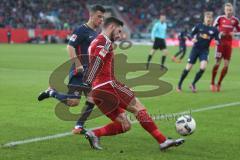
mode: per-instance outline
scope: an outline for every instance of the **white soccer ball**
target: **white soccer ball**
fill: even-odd
[[[196,123],[194,119],[189,115],[184,115],[180,117],[179,117],[176,122],[175,127],[176,125],[176,130],[180,135],[185,136],[192,134],[195,131],[196,127]]]

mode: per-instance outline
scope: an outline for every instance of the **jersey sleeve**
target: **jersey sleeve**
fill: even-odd
[[[193,27],[191,33],[190,34],[191,38],[195,38],[194,37],[198,32],[199,25],[197,25]]]
[[[240,32],[240,23],[238,19],[237,20],[235,26],[237,32]]]
[[[220,16],[216,18],[213,24],[214,27],[217,27],[219,25],[220,17]]]
[[[106,56],[109,52],[109,49],[111,45],[110,41],[108,44],[108,41],[105,45],[97,44],[95,49],[92,50],[93,53],[90,53],[90,58],[89,67],[87,73],[84,77],[84,82],[91,85],[97,75],[101,70],[103,65],[104,65],[104,61],[106,60]]]
[[[155,23],[152,29],[151,34],[151,40],[154,40],[155,36],[155,32],[156,32],[158,27],[158,23]]]
[[[216,29],[215,28],[214,36],[215,42],[216,40],[216,45],[220,45],[220,34],[218,30]]]
[[[69,40],[69,41],[68,45],[73,46],[71,47],[77,48],[77,46],[81,43],[84,38],[84,36],[83,32],[79,29],[77,30],[75,30],[71,36]]]
[[[181,31],[178,35],[178,40],[181,40],[182,38],[182,33]]]

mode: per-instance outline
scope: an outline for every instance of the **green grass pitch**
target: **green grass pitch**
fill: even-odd
[[[142,159],[181,160],[219,160],[238,159],[240,144],[240,134],[239,130],[240,118],[240,105],[223,108],[194,113],[192,114],[197,123],[197,127],[196,131],[193,135],[186,137],[186,143],[182,146],[178,148],[173,148],[165,152],[160,152],[159,147],[153,138],[141,128],[139,124],[133,124],[132,130],[127,133],[117,136],[101,138],[101,143],[104,150],[98,151],[90,149],[89,145],[83,136],[72,136],[20,145],[8,148],[0,148],[0,160],[10,160],[14,159],[19,160],[31,159],[52,160],[80,159],[84,160],[105,159],[138,160]],[[61,121],[55,114],[54,110],[57,100],[51,99],[39,103],[36,98],[40,91],[48,87],[48,80],[49,76],[53,70],[68,59],[65,45],[10,45],[0,44],[0,144],[5,144],[9,142],[34,138],[57,134],[71,131],[75,123],[74,121]],[[198,93],[194,94],[189,91],[188,85],[192,80],[198,68],[198,62],[185,81],[183,88],[184,92],[180,94],[173,90],[165,95],[149,98],[139,98],[148,109],[150,114],[159,113],[166,114],[212,106],[231,103],[240,101],[240,79],[239,60],[240,58],[239,49],[235,49],[230,66],[229,72],[222,85],[222,92],[218,93],[211,93],[209,89],[211,70],[214,60],[214,49],[211,49],[210,56],[210,62],[206,72],[197,85],[198,89]],[[161,79],[170,83],[175,87],[182,71],[186,64],[187,54],[183,63],[179,64],[172,63],[169,57],[166,63],[169,70]],[[140,62],[145,63],[150,46],[135,46],[127,50],[116,52],[123,52],[127,55],[129,63]],[[157,121],[157,124],[163,133],[170,137],[179,137],[174,128],[175,119]],[[108,119],[103,116],[86,122],[87,128],[97,127],[109,123]],[[159,63],[161,54],[158,52],[153,59],[153,63]],[[177,47],[168,47],[172,56],[177,51]],[[78,113],[83,103],[79,106],[70,110],[74,113]],[[140,89],[149,89],[145,87]]]

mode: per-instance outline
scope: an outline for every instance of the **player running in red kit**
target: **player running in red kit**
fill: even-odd
[[[214,23],[214,26],[218,27],[218,29],[220,33],[221,40],[220,45],[217,46],[216,51],[216,56],[215,54],[216,61],[215,65],[214,65],[212,70],[211,89],[214,93],[215,91],[219,92],[220,91],[221,85],[223,79],[227,73],[229,64],[231,58],[232,50],[232,38],[235,30],[239,32],[240,32],[239,20],[235,17],[233,15],[233,7],[231,3],[226,3],[224,6],[225,15],[219,16],[217,18]],[[222,70],[217,84],[215,84],[215,79],[222,59],[224,59],[224,66]]]
[[[147,112],[146,109],[134,95],[133,91],[131,91],[128,87],[121,83],[116,80],[114,74],[114,56],[112,44],[115,40],[121,38],[123,22],[118,19],[113,17],[110,17],[105,20],[102,33],[92,42],[89,48],[90,66],[88,71],[85,76],[83,86],[91,86],[92,90],[90,93],[95,103],[99,108],[106,116],[112,120],[112,122],[102,127],[95,129],[87,131],[85,135],[93,149],[102,149],[99,144],[99,137],[106,136],[110,136],[123,133],[130,130],[131,124],[125,113],[125,109],[126,110],[134,114],[142,127],[154,137],[160,146],[160,149],[163,150],[173,146],[178,146],[184,143],[184,139],[177,139],[175,140],[166,138],[160,131],[152,119]]]

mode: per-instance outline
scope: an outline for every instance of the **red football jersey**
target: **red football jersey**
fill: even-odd
[[[107,36],[101,34],[93,41],[92,41],[91,45],[90,45],[88,50],[89,54],[89,61],[90,67],[89,65],[90,70],[87,77],[86,82],[90,82],[92,85],[92,87],[111,81],[115,80],[114,73],[114,55],[113,50],[112,43]]]
[[[214,26],[218,28],[219,32],[223,32],[225,34],[220,38],[223,40],[230,40],[231,42],[232,38],[231,32],[234,32],[236,28],[237,33],[238,32],[240,32],[239,20],[235,17],[233,16],[230,18],[228,18],[224,15],[220,15],[222,16],[218,16],[214,22]]]

